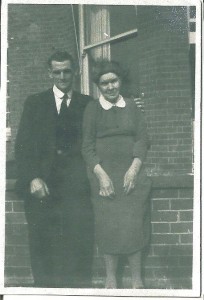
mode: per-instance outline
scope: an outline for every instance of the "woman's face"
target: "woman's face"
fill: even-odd
[[[121,81],[119,77],[114,73],[111,73],[111,72],[102,75],[99,80],[98,87],[101,93],[107,101],[112,102],[112,103],[116,102],[120,93]]]

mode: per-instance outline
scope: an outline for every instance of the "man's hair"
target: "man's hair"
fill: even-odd
[[[95,61],[93,65],[92,72],[92,78],[95,83],[98,84],[101,76],[107,73],[115,73],[123,82],[123,80],[126,75],[126,71],[122,69],[122,68],[118,62],[114,61],[110,61],[106,59],[100,59],[96,61]]]
[[[50,69],[52,66],[52,61],[63,62],[67,60],[69,60],[71,63],[73,68],[75,67],[75,63],[73,58],[71,54],[70,54],[66,51],[58,51],[54,53],[49,57],[48,61],[48,65]]]

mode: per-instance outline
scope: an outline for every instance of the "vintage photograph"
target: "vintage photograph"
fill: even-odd
[[[4,221],[2,283],[1,292],[17,294],[39,294],[137,296],[199,296],[201,292],[200,249],[200,92],[200,34],[201,2],[195,1],[152,2],[139,1],[116,4],[117,2],[80,3],[64,1],[21,1],[3,0],[2,10],[6,19],[3,23],[2,66],[5,71],[2,80],[3,100],[6,104],[5,181]]]

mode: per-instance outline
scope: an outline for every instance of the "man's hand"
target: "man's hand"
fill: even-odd
[[[130,167],[126,173],[124,177],[124,186],[123,184],[125,194],[129,194],[134,188],[136,183],[137,175],[139,172],[140,168],[142,164],[142,163],[139,158],[134,158],[134,159]]]
[[[41,199],[46,196],[49,195],[49,190],[46,184],[43,180],[39,178],[36,178],[32,180],[30,184],[30,188],[31,194],[33,194],[36,198]]]
[[[96,165],[94,169],[94,173],[95,173],[99,181],[100,188],[99,195],[106,197],[108,197],[113,198],[115,194],[113,184],[110,178],[100,165],[98,165],[100,164]]]
[[[143,112],[145,111],[144,98],[142,97],[143,98],[139,98],[133,97],[134,102],[136,103],[137,107],[141,109],[142,113]]]

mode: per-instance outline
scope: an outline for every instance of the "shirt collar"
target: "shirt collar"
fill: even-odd
[[[104,95],[100,95],[99,99],[99,103],[100,103],[103,109],[108,110],[112,108],[114,106],[121,107],[119,108],[124,108],[126,105],[126,103],[124,99],[120,94],[118,100],[116,103],[112,103],[106,100],[103,96]]]
[[[55,97],[60,98],[62,98],[64,95],[65,94],[54,85],[53,88],[53,90]],[[72,90],[70,90],[67,94],[69,99],[71,99],[72,95]]]

